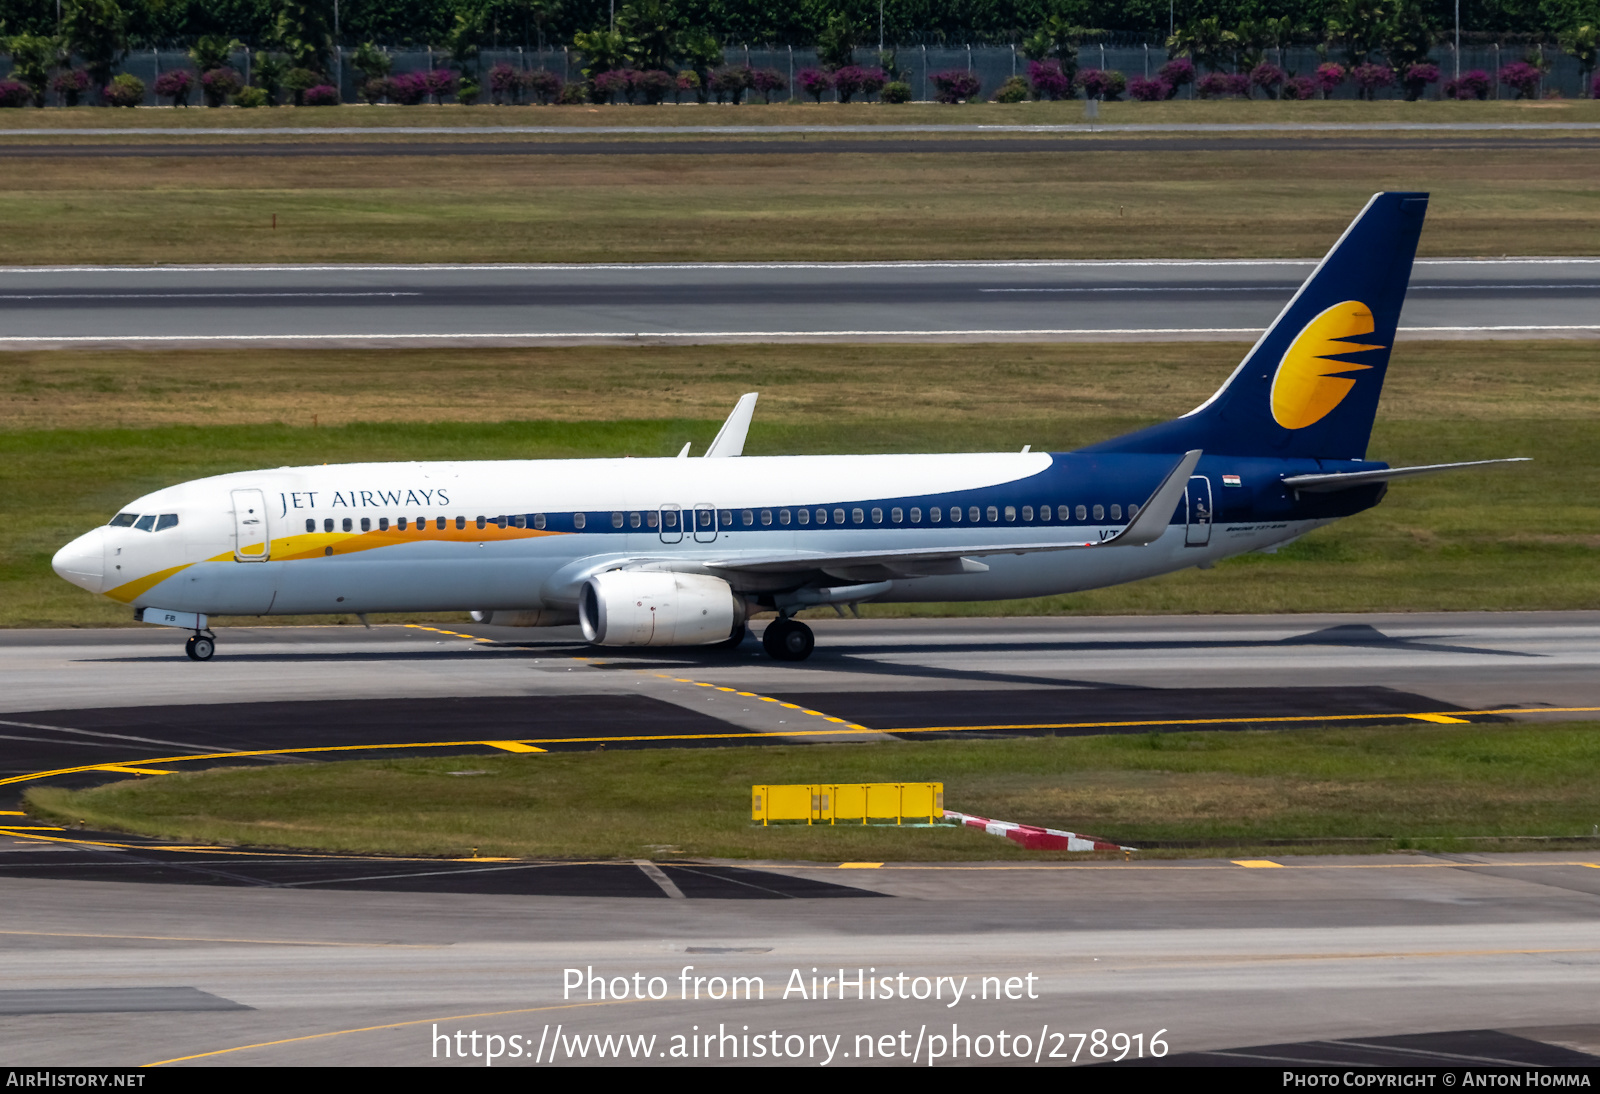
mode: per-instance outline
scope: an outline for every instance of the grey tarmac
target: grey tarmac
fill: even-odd
[[[337,265],[0,268],[0,350],[74,347],[552,345],[615,342],[668,344],[781,341],[1252,341],[1271,322],[1316,263],[1303,260],[1134,260],[593,265]],[[1435,258],[1417,262],[1401,322],[1402,339],[1600,338],[1600,258]]]

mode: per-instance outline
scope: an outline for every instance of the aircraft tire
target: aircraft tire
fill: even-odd
[[[797,621],[780,619],[769,626],[763,636],[763,645],[767,653],[775,660],[798,662],[807,659],[814,650],[814,635],[809,627]]]
[[[203,636],[193,636],[186,642],[186,653],[192,661],[208,661],[212,658],[215,648],[215,643],[213,639]]]

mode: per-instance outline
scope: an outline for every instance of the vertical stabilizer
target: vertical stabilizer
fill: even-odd
[[[1289,458],[1360,459],[1365,456],[1429,197],[1422,193],[1376,193],[1220,389],[1202,405],[1181,418],[1094,446],[1089,450],[1178,453],[1199,447],[1208,453]]]

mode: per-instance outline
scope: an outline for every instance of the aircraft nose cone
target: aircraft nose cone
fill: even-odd
[[[77,538],[59,550],[52,560],[52,567],[62,579],[96,594],[102,591],[104,576],[104,549],[103,545],[104,527],[99,527]]]

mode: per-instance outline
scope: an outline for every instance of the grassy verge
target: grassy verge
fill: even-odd
[[[0,489],[10,501],[0,529],[0,626],[129,624],[127,609],[62,582],[48,568],[54,550],[143,492],[205,475],[257,467],[371,460],[481,459],[674,454],[685,440],[705,445],[740,391],[761,390],[764,398],[746,450],[754,454],[1073,448],[1184,411],[1204,399],[1237,359],[1239,346],[1186,344],[1089,346],[733,346],[384,353],[19,354],[6,358],[7,399],[0,406]],[[1353,611],[1600,608],[1600,438],[1592,424],[1600,386],[1585,342],[1404,344],[1397,350],[1371,452],[1395,464],[1526,455],[1534,464],[1404,482],[1376,509],[1318,532],[1274,555],[1254,555],[1131,585],[1038,601],[868,608],[877,614]]]
[[[1081,831],[1132,843],[1203,841],[1218,855],[1284,842],[1325,852],[1409,847],[1458,850],[1540,846],[1504,837],[1588,837],[1600,821],[1600,798],[1591,776],[1600,758],[1600,725],[1593,724],[1312,729],[1289,732],[1222,732],[739,749],[649,750],[363,761],[180,774],[77,791],[38,786],[27,793],[29,808],[56,819],[197,842],[402,854],[600,858],[674,855],[828,861],[1059,857],[968,830],[750,825],[749,794],[752,783],[939,780],[945,783],[948,806],[976,814]],[[1193,856],[1195,850],[1172,848],[1146,853]]]
[[[168,128],[174,130],[362,127],[402,129],[420,126],[555,126],[602,129],[614,126],[1000,124],[1082,124],[1083,101],[947,105],[920,103],[891,106],[877,103],[823,104],[664,105],[660,108],[586,106],[531,108],[456,105],[407,107],[349,105],[333,108],[258,110],[158,108],[119,110],[89,108],[9,111],[0,120],[0,133],[63,128]],[[1381,102],[1336,101],[1316,102],[1214,100],[1100,104],[1100,124],[1248,123],[1499,122],[1563,123],[1600,120],[1600,110],[1593,101]]]
[[[1434,196],[1420,250],[1424,255],[1581,254],[1592,253],[1600,218],[1600,191],[1593,186],[1600,146],[1576,140],[1571,148],[1450,150],[1447,146],[1368,154],[1332,149],[1281,151],[1067,151],[1004,155],[930,152],[904,155],[574,156],[506,157],[335,156],[264,161],[246,158],[27,159],[0,176],[0,264],[219,262],[655,262],[660,261],[1320,256],[1377,189],[1430,190]]]

